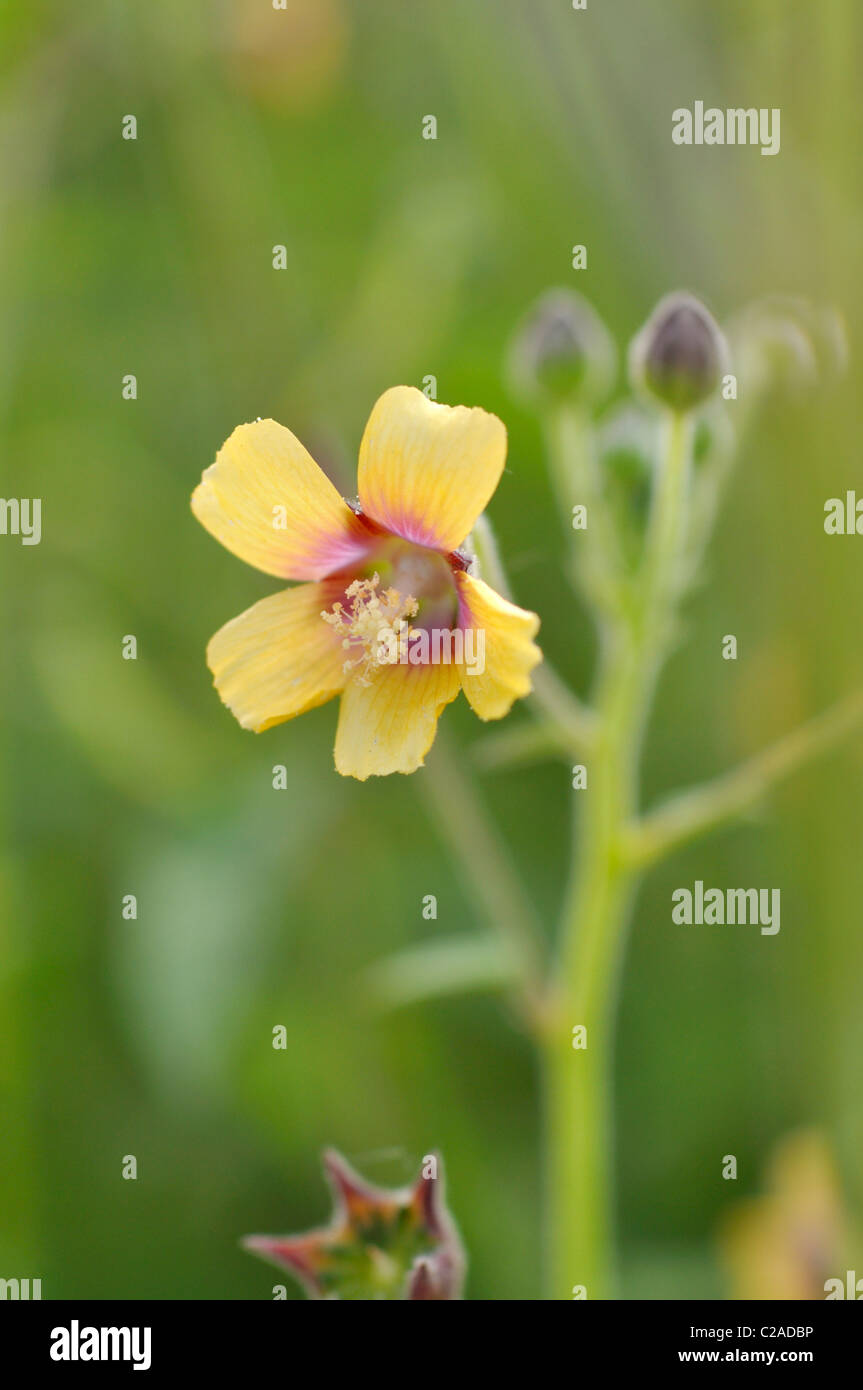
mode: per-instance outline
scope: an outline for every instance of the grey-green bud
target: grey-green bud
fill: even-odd
[[[614,380],[616,365],[616,349],[607,328],[590,304],[577,292],[561,289],[545,292],[533,306],[514,335],[509,360],[510,379],[517,394],[531,403],[573,399],[595,404],[608,393]]]
[[[710,397],[718,389],[727,361],[727,351],[724,338],[710,312],[692,295],[678,292],[663,298],[632,343],[630,350],[630,374],[634,385],[646,391],[677,412],[691,411]]]

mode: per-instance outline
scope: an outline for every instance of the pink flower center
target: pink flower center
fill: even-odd
[[[377,668],[392,663],[393,639],[406,638],[417,629],[449,631],[455,625],[458,603],[452,565],[446,557],[435,551],[391,536],[382,541],[365,573],[348,584],[345,590],[345,602],[337,602],[330,611],[321,613],[322,619],[340,633],[346,654],[344,669],[368,684]]]

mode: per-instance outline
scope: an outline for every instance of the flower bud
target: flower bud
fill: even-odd
[[[727,353],[724,339],[714,319],[703,305],[688,293],[675,293],[662,299],[632,344],[630,350],[630,374],[634,385],[644,389],[676,412],[685,412],[695,408],[715,392],[725,369]]]
[[[547,292],[533,306],[514,335],[509,360],[509,374],[516,393],[531,404],[571,399],[595,403],[607,394],[614,380],[616,364],[616,349],[604,323],[585,299],[573,291],[560,289]]]
[[[847,333],[843,319],[835,309],[816,305],[798,296],[770,295],[750,304],[737,314],[728,325],[729,338],[733,345],[735,362],[750,394],[776,387],[796,393],[807,390],[819,382],[842,376],[847,366],[848,356]]]

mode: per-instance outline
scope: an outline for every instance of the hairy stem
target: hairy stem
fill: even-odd
[[[633,617],[605,626],[596,709],[600,727],[592,753],[577,834],[572,881],[564,908],[552,1007],[544,1040],[545,1094],[548,1134],[548,1297],[569,1299],[580,1285],[590,1299],[613,1297],[613,1217],[612,1070],[617,988],[626,926],[638,879],[621,854],[625,834],[637,807],[639,762],[644,729],[658,674],[667,649],[681,583],[691,442],[691,421],[672,414],[666,420],[662,461],[654,492],[641,579],[641,601]],[[585,1047],[574,1046],[573,1029],[585,1028]]]

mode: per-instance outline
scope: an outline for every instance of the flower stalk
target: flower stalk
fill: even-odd
[[[627,830],[637,811],[641,744],[655,684],[673,630],[685,541],[692,426],[689,416],[670,411],[665,422],[663,455],[656,476],[640,587],[641,603],[627,613],[619,609],[603,624],[601,665],[595,706],[599,730],[588,767],[589,780],[581,814],[577,817],[572,879],[562,916],[559,956],[552,987],[554,1022],[544,1042],[546,1112],[548,1126],[549,1298],[571,1298],[573,1288],[583,1288],[590,1299],[612,1297],[612,1145],[611,1081],[617,988],[626,928],[638,877],[624,853]],[[559,441],[571,437],[564,428],[555,433]],[[565,469],[566,459],[558,459],[558,471]],[[584,1029],[578,1041],[572,1030]]]

